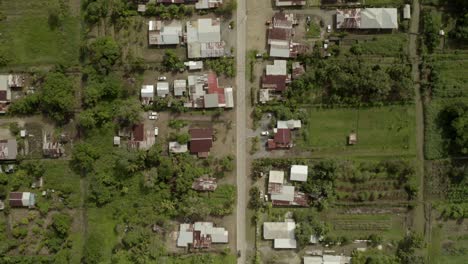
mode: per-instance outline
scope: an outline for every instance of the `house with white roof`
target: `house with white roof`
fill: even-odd
[[[148,37],[149,45],[177,45],[181,43],[183,36],[183,28],[181,23],[177,21],[166,22],[160,21],[149,21],[148,28]]]
[[[304,259],[304,264],[350,264],[351,262],[351,257],[347,256],[337,255],[330,255],[324,254],[326,255],[318,256],[305,256]]]
[[[284,171],[271,170],[270,172],[269,170],[269,183],[273,183],[282,184],[284,183]]]
[[[295,229],[296,225],[293,220],[287,220],[284,222],[263,222],[263,238],[266,240],[274,240],[273,247],[276,249],[293,249],[297,248],[297,242],[295,238]]]
[[[223,4],[223,0],[198,0],[199,1],[195,4],[195,8],[198,10],[205,9],[210,9],[219,7]]]
[[[302,123],[301,120],[289,120],[285,121],[281,120],[278,120],[277,123],[277,129],[299,129],[302,127]]]
[[[192,75],[188,76],[189,102],[185,103],[184,106],[190,108],[234,108],[234,100],[233,89],[230,87],[223,88],[219,86],[218,79],[216,73],[211,72],[203,75]]]
[[[308,173],[308,166],[304,165],[292,165],[290,171],[290,180],[293,181],[298,181],[305,182],[307,181]]]
[[[188,58],[210,58],[221,57],[225,55],[225,42],[221,40],[221,36],[220,19],[203,18],[195,21],[191,21],[187,22],[187,40]]]
[[[174,95],[177,96],[184,96],[187,90],[187,81],[185,80],[174,80],[174,85],[173,83],[174,89]]]
[[[287,61],[285,60],[274,60],[274,61],[273,65],[267,65],[266,68],[266,75],[287,75]]]
[[[143,85],[141,89],[140,99],[142,104],[144,105],[148,105],[152,103],[154,98],[154,85]]]
[[[177,247],[207,248],[210,248],[212,243],[228,243],[228,232],[225,228],[219,227],[215,227],[212,222],[195,222],[194,224],[190,224],[186,223],[180,225],[179,233],[177,240]]]
[[[184,62],[184,65],[191,71],[198,70],[202,70],[203,68],[203,61],[186,61],[188,62]]]
[[[157,86],[156,90],[157,96],[165,98],[169,93],[169,83],[167,82],[157,82]]]
[[[275,3],[277,7],[284,7],[297,6],[301,6],[299,7],[306,5],[306,0],[275,0]]]
[[[336,27],[339,29],[398,29],[398,17],[396,8],[356,8],[352,9],[338,9],[336,15]]]

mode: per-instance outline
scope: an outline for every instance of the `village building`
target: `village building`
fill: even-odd
[[[269,53],[270,57],[287,58],[295,58],[299,54],[307,51],[307,46],[292,41],[292,38],[295,33],[293,27],[298,24],[298,22],[295,17],[294,14],[290,13],[279,12],[274,15],[271,22],[267,33],[268,37]]]
[[[212,178],[200,177],[195,180],[192,185],[192,189],[199,191],[215,191],[217,188],[217,180],[216,178]]]
[[[143,85],[141,89],[140,98],[142,104],[145,105],[149,105],[153,103],[154,97],[154,85]]]
[[[292,141],[291,129],[277,129],[277,131],[273,139],[268,139],[267,144],[267,146],[268,150],[281,149],[288,149],[292,147],[293,146]]]
[[[174,95],[178,97],[183,96],[185,96],[185,94],[187,90],[187,81],[185,80],[174,80],[173,89],[174,87]]]
[[[23,75],[17,74],[9,74],[8,77],[8,85],[11,89],[15,89],[24,87],[24,85],[25,79]]]
[[[282,171],[271,170],[269,173],[268,186],[267,190],[273,205],[276,206],[297,206],[308,207],[308,199],[306,195],[302,192],[296,191],[294,186],[288,185],[285,184],[284,177],[285,173]]]
[[[339,29],[398,29],[398,23],[397,8],[355,8],[353,9],[338,9],[336,15],[336,28]]]
[[[234,108],[234,100],[233,89],[230,87],[225,88],[221,88],[218,83],[218,79],[216,73],[211,72],[200,76],[193,76],[195,75],[188,76],[189,100],[184,106],[190,108]]]
[[[169,152],[172,153],[186,153],[188,150],[188,144],[181,144],[177,142],[173,141],[175,142],[169,142]]]
[[[290,180],[293,181],[307,182],[308,172],[308,166],[304,165],[292,165],[290,171]]]
[[[9,203],[11,207],[24,207],[33,208],[35,205],[35,194],[30,192],[11,192],[9,196]]]
[[[217,244],[219,243],[224,244],[228,243],[229,239],[229,233],[225,228],[221,227],[215,227],[212,222],[196,222],[193,224],[185,223],[180,225],[179,233],[177,239],[177,247],[191,248],[196,249],[210,248],[212,244]]]
[[[120,146],[121,142],[121,138],[118,136],[114,136],[113,141],[114,146]]]
[[[353,132],[349,134],[348,139],[348,145],[355,145],[357,142],[357,133]]]
[[[199,10],[204,9],[210,9],[219,7],[223,4],[223,0],[197,0],[199,1],[195,4],[195,8]]]
[[[169,83],[167,82],[157,82],[156,89],[156,93],[158,97],[160,97],[164,98],[169,95]]]
[[[347,256],[337,255],[329,255],[325,254],[321,256],[305,256],[304,259],[303,263],[306,264],[350,264],[351,262],[351,257]]]
[[[6,113],[6,112],[11,101],[11,88],[8,83],[9,77],[8,75],[0,75],[0,113]]]
[[[9,161],[16,160],[17,154],[17,150],[18,146],[17,145],[17,141],[14,139],[9,139],[7,140],[0,140],[0,161]]]
[[[186,61],[188,62],[184,62],[184,65],[190,70],[188,71],[202,70],[203,68],[203,61]]]
[[[149,21],[148,28],[148,37],[149,45],[167,46],[170,45],[177,45],[181,43],[183,39],[183,28],[181,23],[177,21],[166,22],[162,21]]]
[[[193,154],[197,154],[198,157],[204,157],[204,158],[208,157],[210,151],[212,146],[213,146],[213,129],[211,128],[191,128],[189,131],[190,137],[189,148],[191,153]]]
[[[295,236],[295,229],[296,225],[293,220],[288,219],[284,222],[263,222],[263,238],[266,240],[274,240],[273,247],[276,249],[293,249],[297,248],[297,242]]]
[[[296,120],[290,119],[292,120],[285,120],[287,121],[279,120],[277,122],[277,129],[291,129],[289,130],[299,129],[302,127],[302,123],[301,120]]]
[[[221,40],[221,36],[220,19],[203,18],[195,21],[191,21],[187,22],[187,29],[186,38],[187,46],[188,58],[212,58],[221,57],[225,55],[225,42]]]
[[[306,5],[306,0],[275,0],[275,3],[277,7],[284,7],[295,6],[299,6],[301,7]]]
[[[155,140],[154,129],[151,129],[145,130],[144,124],[138,124],[133,126],[131,131],[130,140],[127,142],[129,150],[130,149],[148,150],[151,146],[155,145]]]

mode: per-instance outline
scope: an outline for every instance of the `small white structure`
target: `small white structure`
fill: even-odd
[[[306,256],[305,255],[303,264],[347,264],[351,263],[351,257],[338,255],[328,255],[326,254],[322,256]]]
[[[154,98],[154,85],[143,85],[141,89],[141,101],[143,105],[148,105],[152,103]]]
[[[174,80],[174,95],[177,96],[184,96],[186,92],[187,87],[187,83],[186,80]]]
[[[195,8],[199,10],[203,9],[207,9],[216,8],[222,5],[223,1],[224,0],[197,0],[199,1],[195,4]]]
[[[169,83],[167,82],[157,82],[157,90],[156,92],[159,97],[161,97],[165,98],[169,93]]]
[[[290,221],[280,222],[265,222],[263,225],[263,238],[266,240],[274,240],[274,245],[272,246],[276,249],[293,249],[297,247],[297,242],[295,238],[295,229],[296,225],[294,221]]]
[[[280,171],[273,170],[269,171],[269,183],[274,183],[283,184],[284,182],[284,171]]]
[[[285,60],[274,60],[274,64],[272,65],[267,65],[266,68],[266,75],[287,75],[287,61]]]
[[[404,7],[403,12],[403,18],[406,19],[411,19],[411,8],[410,4],[406,4]]]
[[[300,129],[302,126],[302,124],[301,120],[289,120],[285,121],[279,120],[277,122],[277,128],[280,129]]]
[[[293,165],[291,166],[290,175],[290,180],[293,181],[307,182],[308,172],[308,166],[304,165]]]
[[[114,136],[113,142],[114,146],[120,146],[121,140],[122,139],[118,136]]]
[[[183,37],[183,31],[182,24],[177,21],[168,22],[158,21],[149,21],[148,28],[148,37],[149,45],[176,45],[180,44]]]
[[[190,71],[197,70],[202,70],[203,68],[203,61],[186,61],[188,62],[184,62],[184,64]]]
[[[296,6],[302,6],[306,5],[306,0],[276,0],[275,3],[277,7],[281,7]]]
[[[24,129],[20,131],[20,136],[21,138],[25,138],[27,133],[26,134],[26,129],[25,131]]]
[[[169,142],[169,152],[172,153],[186,153],[188,150],[188,145],[186,144],[181,144],[177,142]]]

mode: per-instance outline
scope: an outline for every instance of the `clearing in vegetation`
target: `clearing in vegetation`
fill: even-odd
[[[387,154],[399,154],[403,155],[413,153],[415,147],[414,136],[414,110],[412,106],[403,106],[405,105],[354,109],[350,108],[328,109],[309,109],[306,124],[302,129],[302,133],[301,138],[296,141],[299,147],[306,150],[327,151],[340,152],[344,150],[353,151],[357,153],[378,155]],[[356,145],[350,146],[347,145],[347,137],[353,131],[357,132],[358,141]]]

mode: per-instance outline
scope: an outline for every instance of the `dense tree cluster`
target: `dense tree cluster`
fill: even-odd
[[[464,102],[460,101],[456,103],[448,106],[439,114],[439,122],[442,127],[444,131],[444,138],[448,141],[449,152],[452,154],[457,154],[468,155],[468,104]]]
[[[164,55],[162,64],[165,70],[170,72],[173,71],[180,71],[181,69],[183,70],[185,66],[184,66],[183,62],[177,54],[172,50],[167,50]]]
[[[186,4],[178,5],[174,4],[168,5],[149,3],[146,9],[145,16],[155,16],[160,18],[164,20],[177,19],[181,19],[185,17],[191,17],[194,12],[194,8],[193,6],[185,5]]]
[[[432,53],[434,50],[439,44],[439,31],[440,27],[439,23],[435,20],[435,16],[432,12],[428,11],[427,11],[423,13],[422,19],[423,31],[424,43],[430,53]]]
[[[236,65],[234,60],[233,58],[223,57],[224,58],[220,58],[211,60],[207,60],[205,63],[206,68],[210,69],[217,73],[219,75],[225,75],[225,76],[230,78],[235,77],[236,73],[235,65]]]
[[[329,227],[323,222],[318,219],[315,211],[307,209],[308,210],[296,210],[294,213],[294,218],[297,225],[295,231],[296,239],[300,247],[302,248],[306,246],[310,243],[311,236],[315,236],[317,238],[325,237],[329,231]]]

